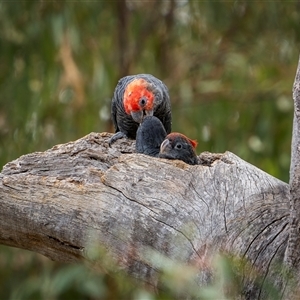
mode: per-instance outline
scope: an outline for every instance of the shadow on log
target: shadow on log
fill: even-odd
[[[208,284],[212,274],[210,263],[213,256],[219,252],[232,253],[251,262],[254,272],[259,271],[263,278],[258,285],[255,280],[245,279],[244,297],[251,299],[263,297],[265,282],[272,280],[283,291],[285,284],[278,273],[278,264],[283,264],[289,234],[290,194],[289,185],[271,176],[229,152],[222,154],[202,153],[199,157],[201,164],[194,166],[188,165],[183,162],[155,158],[135,153],[135,142],[130,140],[119,140],[110,148],[107,142],[111,135],[107,133],[92,133],[76,141],[56,146],[47,151],[29,154],[7,164],[0,174],[0,244],[32,250],[42,254],[54,260],[67,262],[78,261],[87,257],[87,243],[96,242],[106,248],[131,275],[154,285],[157,281],[158,271],[142,255],[149,248],[157,251],[176,261],[199,266],[199,285]]]

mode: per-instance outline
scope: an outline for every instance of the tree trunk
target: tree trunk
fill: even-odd
[[[200,164],[195,166],[188,165],[183,162],[155,158],[135,153],[135,141],[120,139],[110,148],[107,143],[111,133],[92,133],[74,142],[56,146],[47,151],[29,154],[7,164],[0,174],[0,244],[33,250],[57,261],[73,262],[88,258],[89,243],[99,243],[112,254],[128,273],[153,285],[157,283],[158,270],[146,257],[147,250],[152,249],[176,261],[191,264],[199,268],[199,285],[209,284],[212,274],[211,259],[217,252],[230,253],[250,261],[252,269],[245,275],[243,297],[253,299],[266,297],[268,282],[273,281],[283,292],[284,297],[288,297],[287,279],[283,276],[283,262],[298,274],[299,268],[299,200],[299,128],[300,75],[298,66],[294,92],[295,110],[291,172],[291,195],[289,185],[273,177],[229,152],[222,154],[203,153],[199,155]],[[258,282],[251,272],[262,275]],[[279,272],[278,265],[282,267]]]

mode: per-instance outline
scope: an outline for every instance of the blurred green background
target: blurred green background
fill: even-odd
[[[276,177],[288,182],[293,111],[292,88],[298,61],[300,45],[300,1],[194,1],[190,0],[150,1],[108,1],[0,1],[0,166],[29,152],[45,150],[57,144],[75,140],[91,132],[113,131],[110,119],[110,101],[118,79],[129,74],[150,73],[164,81],[169,88],[172,103],[173,121],[173,131],[180,131],[199,142],[197,151],[223,152],[228,150]],[[25,284],[30,272],[36,273],[36,266],[50,266],[54,270],[68,268],[24,251],[14,251],[2,246],[0,254],[0,298],[10,295],[16,285]],[[19,276],[13,276],[17,264]],[[12,262],[6,266],[8,256]]]

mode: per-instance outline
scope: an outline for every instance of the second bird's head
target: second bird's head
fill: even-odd
[[[194,165],[198,164],[198,159],[195,150],[197,143],[195,140],[191,140],[181,133],[173,132],[166,136],[165,140],[161,143],[159,157],[163,158],[172,159],[176,159],[181,160],[189,164]]]
[[[155,108],[157,102],[159,102],[160,94],[158,90],[154,86],[154,85],[148,82],[142,78],[137,78],[130,82],[127,86],[124,93],[123,101],[125,112],[132,117],[135,122],[141,123],[145,115],[152,116],[154,112]]]

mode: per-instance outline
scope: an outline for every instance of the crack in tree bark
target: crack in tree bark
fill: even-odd
[[[286,238],[275,250],[267,265],[267,268],[263,276],[263,278],[260,289],[259,290],[258,299],[261,299],[262,294],[263,290],[263,287],[270,270],[270,267],[273,260],[277,254],[280,248],[287,242],[288,238]]]
[[[59,240],[60,239],[51,236],[47,236],[49,239],[54,241],[64,246],[70,247],[77,250],[84,251],[82,250],[86,247],[80,246],[73,245],[67,242]]]
[[[243,254],[243,257],[246,257],[247,253],[251,248],[251,247],[256,240],[260,238],[258,237],[261,236],[266,230],[267,229],[273,224],[279,221],[280,221],[286,217],[288,216],[286,215],[282,217],[283,218],[273,220],[270,224],[268,224],[263,228],[261,230],[254,238],[249,244],[246,250]],[[259,256],[259,252],[253,261],[256,262],[258,256]],[[288,222],[284,224],[284,229],[288,224]],[[261,251],[265,250],[263,249],[259,250]]]

